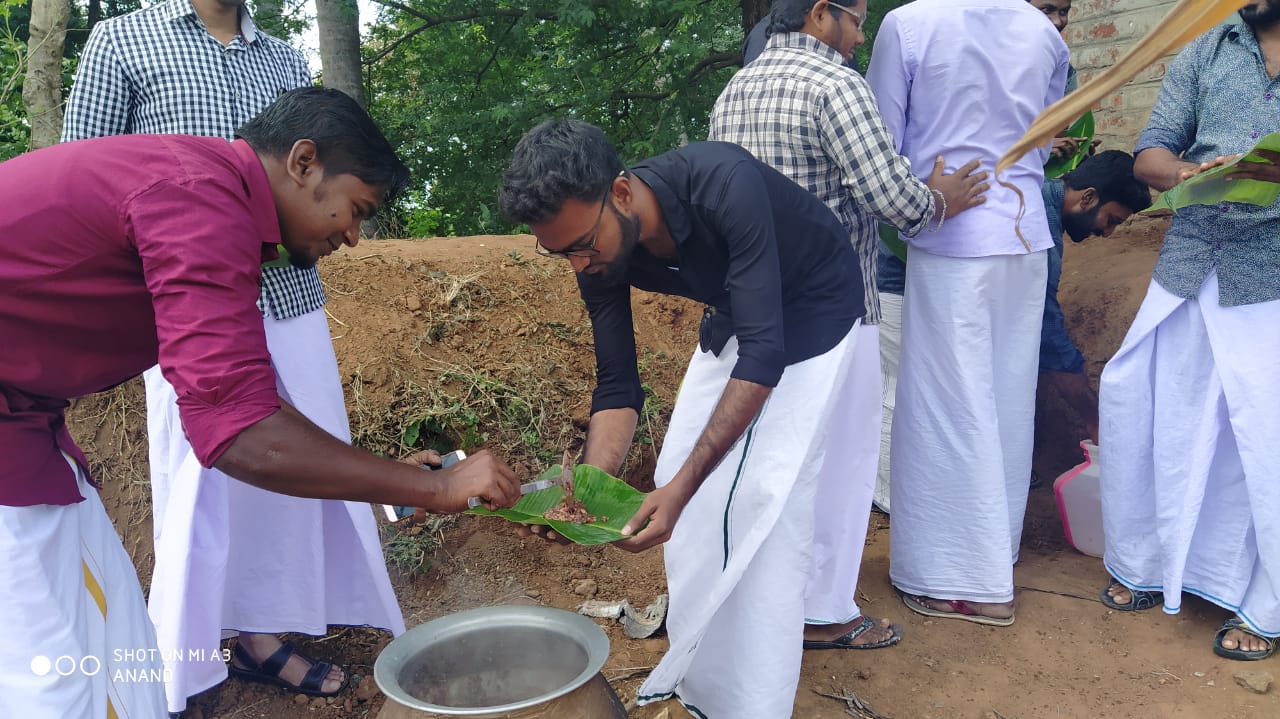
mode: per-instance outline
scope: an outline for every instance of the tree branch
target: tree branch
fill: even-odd
[[[703,76],[717,70],[736,65],[741,63],[741,53],[714,53],[701,60],[686,76],[682,83],[675,84],[674,89],[664,92],[615,92],[610,95],[611,100],[664,100],[687,88],[693,87]]]
[[[558,20],[558,13],[536,12],[530,10],[495,8],[475,11],[447,16],[434,16],[428,15],[395,0],[373,0],[373,2],[398,10],[423,21],[423,23],[364,61],[364,65],[370,65],[384,58],[406,41],[430,28],[446,24],[483,18],[500,17],[514,18],[516,22],[523,17],[531,17],[541,20]]]

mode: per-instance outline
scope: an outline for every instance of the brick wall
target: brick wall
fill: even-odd
[[[1075,0],[1065,36],[1072,53],[1072,59],[1082,83],[1102,70],[1112,65],[1168,11],[1175,0]],[[1156,99],[1169,57],[1163,59],[1141,73],[1121,89],[1103,98],[1095,109],[1096,137],[1101,140],[1103,149],[1131,150],[1138,135],[1146,123],[1152,106]]]

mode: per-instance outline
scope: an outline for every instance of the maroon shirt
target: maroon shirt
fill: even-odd
[[[184,428],[200,462],[210,467],[241,431],[279,409],[279,401],[257,301],[261,261],[272,256],[281,234],[266,173],[254,151],[242,141],[172,135],[125,135],[57,145],[0,163],[0,288],[0,505],[74,504],[82,499],[62,452],[87,465],[66,431],[63,413],[69,399],[111,387],[157,363],[176,391]]]

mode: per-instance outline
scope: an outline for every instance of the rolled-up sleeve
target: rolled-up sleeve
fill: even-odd
[[[1197,78],[1196,55],[1201,43],[1196,42],[1183,49],[1168,66],[1156,103],[1153,108],[1148,123],[1138,138],[1135,148],[1135,155],[1146,149],[1163,148],[1178,156],[1191,147],[1195,140],[1197,117]]]
[[[898,143],[885,125],[869,86],[861,77],[855,77],[851,83],[826,96],[818,114],[824,153],[843,169],[842,183],[859,206],[866,208],[880,220],[900,230],[907,236],[913,236],[923,229],[935,212],[933,195],[925,184],[914,176],[909,161],[898,153]]]
[[[597,385],[593,393],[591,414],[608,409],[631,408],[640,414],[644,403],[644,394],[637,367],[629,284],[604,286],[587,275],[577,274],[577,281],[592,324],[597,372]]]
[[[711,219],[717,233],[726,240],[729,255],[726,282],[734,330],[738,343],[738,359],[730,377],[770,387],[777,385],[787,364],[783,320],[781,275],[772,205],[765,183],[757,168],[745,161],[730,168]]]
[[[155,315],[161,372],[175,389],[184,430],[201,465],[212,466],[240,432],[278,410],[280,404],[260,313],[257,308],[262,242],[243,186],[208,180],[158,183],[130,198],[125,215],[141,260]]]

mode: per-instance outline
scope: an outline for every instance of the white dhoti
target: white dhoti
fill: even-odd
[[[809,624],[838,624],[850,621],[862,614],[856,602],[856,587],[864,549],[879,452],[880,406],[881,401],[879,331],[878,326],[860,326],[854,330],[851,365],[844,386],[835,394],[829,420],[825,456],[819,473],[816,494],[814,533],[811,568],[805,594],[805,622]]]
[[[935,598],[988,603],[1009,602],[1013,597],[1013,564],[1017,561],[1032,459],[1033,425],[1041,318],[1045,293],[1047,265],[1043,251],[1024,255],[965,258],[944,257],[913,249],[907,268],[901,353],[892,440],[890,576],[894,585],[904,592]]]
[[[896,398],[898,365],[901,352],[903,295],[881,292],[879,296],[881,313],[879,336],[882,391],[882,411],[879,461],[873,499],[873,504],[885,513],[890,513],[891,431]]]
[[[387,573],[372,507],[362,503],[297,498],[262,490],[199,465],[183,432],[172,388],[154,367],[146,373],[155,542],[155,565],[148,605],[169,675],[166,690],[170,711],[182,711],[188,698],[225,680],[227,667],[209,648],[218,646],[224,630],[260,633],[295,632],[323,636],[331,625],[365,625],[402,633],[405,625]],[[287,320],[265,319],[266,336],[282,398],[323,429],[347,443],[350,437],[336,361],[323,309]]]
[[[664,549],[671,604],[667,624],[671,647],[638,692],[642,704],[677,696],[690,712],[703,719],[780,719],[791,716],[800,675],[806,581],[809,574],[818,470],[822,465],[829,419],[848,379],[860,323],[832,351],[788,367],[758,416],[690,500]],[[737,341],[731,339],[718,358],[708,352],[695,352],[682,384],[655,472],[656,484],[665,486],[684,462],[707,424],[737,361]]]
[[[163,687],[163,669],[135,570],[97,494],[76,465],[71,460],[84,501],[73,505],[0,506],[0,616],[5,617],[5,638],[0,643],[0,717],[29,719],[154,719],[166,717]]]
[[[1166,613],[1178,613],[1184,590],[1237,613],[1262,635],[1280,637],[1280,423],[1280,300],[1230,308],[1219,306],[1217,275],[1212,273],[1194,300],[1178,298],[1153,281],[1122,346],[1103,371],[1100,398],[1100,465],[1107,569],[1130,588],[1164,591]]]

